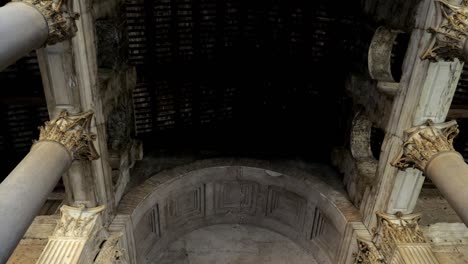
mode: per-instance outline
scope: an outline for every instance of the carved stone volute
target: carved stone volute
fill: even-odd
[[[61,212],[61,218],[55,230],[54,235],[56,237],[86,238],[94,236],[93,232],[95,232],[94,228],[97,218],[100,214],[105,208],[105,206],[102,206],[94,208],[84,208],[84,206],[77,208],[63,205],[60,210]]]
[[[442,17],[442,21],[438,27],[429,29],[429,32],[433,33],[434,38],[430,46],[422,56],[422,59],[432,59],[436,60],[440,59],[447,60],[451,60],[457,58],[464,60],[468,57],[468,47],[467,43],[468,29],[468,1],[465,0],[459,5],[452,4],[445,0],[436,0],[436,6],[438,15]]]
[[[47,22],[49,30],[49,36],[46,44],[52,45],[63,41],[69,39],[73,37],[77,31],[75,21],[78,17],[78,15],[70,13],[67,9],[64,3],[67,0],[12,0],[15,2],[21,2],[25,3],[34,7],[43,15]]]
[[[71,115],[66,111],[62,111],[56,119],[46,122],[44,127],[40,127],[40,132],[39,141],[54,141],[64,146],[70,153],[73,160],[95,160],[99,158],[99,156],[93,144],[96,136],[90,132],[90,129],[93,112],[90,111],[82,114]]]
[[[416,168],[424,172],[427,165],[433,156],[441,152],[454,151],[453,144],[453,139],[459,132],[457,123],[455,121],[439,124],[434,124],[429,120],[426,124],[418,127],[411,128],[405,132],[405,137],[406,141],[404,144],[401,152],[392,163],[392,165],[398,168],[403,169],[410,167]]]
[[[374,241],[377,247],[385,258],[390,261],[398,244],[423,243],[427,243],[422,232],[419,227],[419,222],[421,218],[421,214],[412,214],[404,215],[400,213],[393,215],[381,212],[377,212],[378,224],[377,230],[375,234]]]

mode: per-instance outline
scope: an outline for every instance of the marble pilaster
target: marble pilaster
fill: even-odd
[[[106,237],[106,232],[102,226],[102,220],[100,214],[105,208],[104,206],[93,208],[63,206],[61,209],[61,218],[53,234],[49,239],[47,244],[39,259],[36,264],[82,264],[93,263],[95,257],[99,252],[101,243],[105,241]]]

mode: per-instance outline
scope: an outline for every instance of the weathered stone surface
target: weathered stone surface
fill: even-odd
[[[361,208],[361,203],[365,194],[373,184],[375,180],[375,176],[377,168],[377,160],[374,158],[371,147],[371,132],[373,125],[372,121],[370,121],[368,115],[361,112],[356,114],[352,122],[349,143],[349,149],[343,147],[334,149],[332,152],[332,162],[344,176],[343,181],[349,196],[354,205],[358,208]]]
[[[420,118],[445,119],[446,115],[445,110],[447,106],[446,102],[450,102],[454,91],[452,86],[459,77],[459,73],[462,65],[458,61],[433,63],[421,60],[420,56],[424,49],[429,46],[432,40],[432,35],[425,30],[433,24],[435,18],[434,1],[426,0],[418,7],[415,21],[402,69],[403,74],[400,83],[400,91],[395,95],[390,116],[385,130],[386,134],[382,147],[376,179],[376,183],[365,198],[367,204],[362,212],[365,224],[371,229],[376,225],[377,220],[374,214],[378,210],[393,212],[399,204],[406,205],[405,211],[410,212],[421,187],[420,181],[412,179],[405,183],[405,175],[398,184],[397,178],[401,176],[396,169],[388,166],[401,149],[403,142],[402,138],[405,130],[416,125],[420,125]],[[383,10],[396,19],[401,14],[395,10],[390,11],[388,7],[402,1],[375,1],[374,8]],[[408,194],[400,196],[406,199],[397,199],[402,184],[408,185],[413,184],[412,188],[408,188]],[[434,82],[434,73],[438,73],[436,82]],[[409,4],[417,2],[411,1],[404,1]],[[440,81],[440,85],[436,84]]]
[[[268,230],[246,225],[217,225],[199,229],[183,236],[171,244],[167,250],[163,251],[159,257],[148,263],[169,264],[174,264],[191,263],[195,264],[216,263],[237,263],[278,264],[283,263],[306,264],[314,264],[318,263],[311,254],[305,251],[288,239],[278,234]]]
[[[393,100],[392,96],[384,93],[379,90],[377,86],[377,82],[357,76],[352,76],[347,80],[346,87],[348,93],[353,99],[354,106],[363,106],[365,109],[365,113],[373,124],[375,126],[385,131],[390,118]]]
[[[140,261],[151,260],[170,243],[182,235],[204,226],[222,223],[252,224],[273,230],[288,237],[296,243],[311,251],[320,263],[333,263],[342,247],[348,247],[342,243],[349,222],[359,222],[360,218],[358,211],[348,200],[339,180],[331,169],[320,165],[309,164],[305,171],[300,169],[293,163],[249,160],[219,159],[201,161],[154,175],[143,184],[133,189],[124,197],[119,206],[119,214],[130,216],[134,227],[137,255]],[[346,258],[348,253],[343,253],[341,257]]]
[[[452,223],[461,222],[461,220],[442,195],[437,189],[427,189],[423,188],[421,192],[418,200],[416,204],[415,211],[420,212],[425,216],[420,221],[421,226],[425,226],[437,223]]]
[[[430,226],[422,228],[427,239],[431,245],[432,249],[440,263],[461,264],[468,263],[468,229],[463,223],[439,223],[435,224],[431,224]]]
[[[115,69],[126,63],[127,55],[127,44],[126,37],[125,24],[117,16],[112,18],[108,18],[96,20],[96,30],[98,54],[97,55],[98,67],[103,68],[111,69]]]
[[[17,247],[13,254],[8,261],[7,264],[35,264],[41,254],[47,243],[47,239],[23,239]]]
[[[10,258],[7,263],[10,264],[35,264],[39,258],[48,241],[49,236],[51,236],[56,226],[59,219],[59,215],[53,215],[49,216],[40,216],[36,217],[24,236],[20,243],[17,247],[13,254]]]

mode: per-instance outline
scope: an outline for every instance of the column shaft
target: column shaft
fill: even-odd
[[[15,3],[10,3],[0,8],[0,71],[1,71],[29,52],[44,45],[48,38],[49,30],[47,22],[43,15],[35,8],[29,5],[19,2],[13,2]]]
[[[66,148],[57,142],[49,141],[40,141],[34,145],[29,153],[0,185],[0,263],[5,263],[14,250],[29,226],[46,200],[48,195],[53,189],[62,175],[69,167],[72,161],[72,157]]]
[[[461,155],[457,152],[451,151],[453,152],[442,152],[433,157],[426,166],[425,173],[433,182],[447,200],[451,206],[457,213],[466,225],[468,226],[468,208],[467,204],[468,198],[468,166]]]

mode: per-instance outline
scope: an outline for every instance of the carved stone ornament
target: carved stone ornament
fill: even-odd
[[[93,232],[95,232],[95,223],[100,214],[105,208],[105,206],[102,206],[94,208],[85,208],[84,205],[78,208],[63,205],[60,209],[61,213],[61,218],[54,232],[54,237],[86,238],[94,236]]]
[[[453,139],[458,135],[459,131],[456,121],[452,121],[440,124],[433,124],[432,121],[428,120],[425,125],[409,129],[405,133],[405,137],[406,141],[403,146],[402,151],[391,164],[391,165],[401,169],[405,169],[409,167],[414,167],[424,172],[427,164],[433,156],[441,152],[454,151],[453,144]]]
[[[49,36],[46,44],[52,45],[63,41],[69,39],[73,37],[77,31],[75,21],[79,16],[76,14],[71,14],[67,9],[64,4],[65,0],[13,0],[13,2],[22,2],[32,6],[36,8],[45,18],[47,22],[49,30]]]
[[[75,115],[71,115],[66,111],[62,111],[56,119],[46,122],[44,126],[39,128],[40,132],[39,141],[54,141],[59,143],[69,150],[74,160],[95,160],[99,158],[99,156],[93,144],[96,136],[90,132],[90,127],[93,114],[91,111],[81,114]]]
[[[368,240],[358,239],[359,253],[354,255],[356,256],[354,264],[360,263],[369,264],[389,263],[396,264],[437,264],[439,263],[432,251],[430,245],[426,240],[419,226],[421,214],[409,214],[405,215],[399,212],[394,215],[381,212],[377,212],[377,227],[374,231],[372,241]]]
[[[421,216],[420,214],[412,214],[404,215],[400,212],[394,215],[388,214],[381,212],[377,212],[378,224],[374,239],[375,244],[385,259],[390,260],[398,244],[421,243],[427,243],[422,232],[419,227],[419,223]]]
[[[358,244],[359,250],[358,252],[355,256],[355,260],[354,264],[380,264],[385,263],[384,259],[383,257],[375,246],[372,241],[367,241],[362,239],[358,239]]]
[[[78,207],[73,207],[64,205],[60,209],[61,213],[61,217],[57,224],[53,234],[49,238],[45,247],[36,263],[41,264],[61,263],[59,264],[93,263],[95,258],[100,250],[103,243],[107,236],[107,232],[103,225],[101,214],[106,209],[105,205],[93,208],[86,208],[83,204]]]
[[[460,5],[453,4],[445,0],[436,0],[437,13],[442,17],[442,21],[437,28],[430,28],[429,32],[434,34],[434,37],[429,48],[425,52],[422,56],[422,59],[432,59],[436,60],[441,59],[445,60],[447,59],[451,60],[457,58],[464,60],[467,56],[466,52],[468,51],[466,46],[468,33],[468,1],[464,0]]]
[[[126,258],[125,250],[120,247],[119,242],[123,234],[116,234],[118,235],[113,235],[108,238],[104,244],[96,259],[94,263],[97,264],[127,264],[129,263]]]

